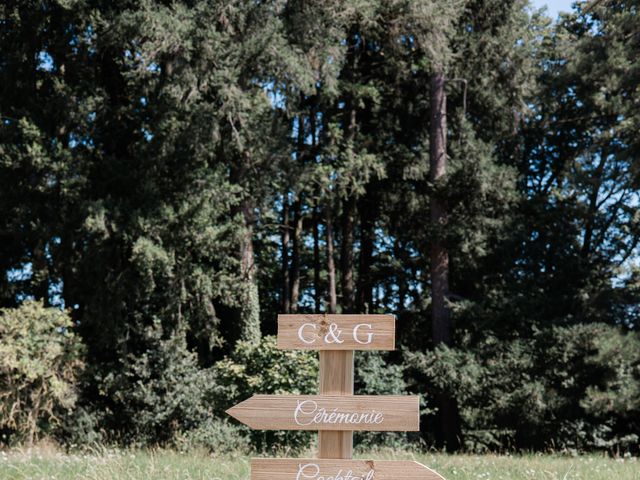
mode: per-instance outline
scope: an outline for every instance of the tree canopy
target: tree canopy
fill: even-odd
[[[443,415],[442,402],[456,402],[455,416],[425,427],[421,437],[442,446],[455,438],[469,448],[638,448],[640,363],[638,321],[640,310],[640,168],[640,19],[637,0],[588,0],[554,22],[523,0],[365,0],[175,1],[6,0],[0,9],[0,306],[9,310],[31,300],[68,310],[86,352],[77,405],[113,441],[164,442],[204,424],[238,394],[234,358],[260,363],[268,354],[278,312],[396,313],[401,350],[371,361],[396,386],[426,395],[425,418]],[[442,296],[453,338],[442,345],[432,327],[433,247],[447,253],[447,287]],[[446,173],[434,175],[432,132],[436,73],[446,98]]]

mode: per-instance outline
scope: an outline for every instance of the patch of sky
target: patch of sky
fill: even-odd
[[[38,65],[37,69],[43,71],[49,72],[54,70],[54,62],[53,58],[49,53],[43,50],[38,53],[37,57],[38,61]]]
[[[293,121],[292,131],[291,132],[291,136],[293,139],[297,139],[300,128],[300,117],[296,116]],[[295,152],[294,155],[295,157]]]
[[[65,309],[65,302],[62,296],[63,292],[63,282],[60,278],[60,280],[50,283],[48,290],[49,301],[52,306],[57,307],[61,309]]]
[[[31,279],[33,275],[33,267],[31,262],[26,262],[18,267],[7,270],[6,275],[8,282],[12,283],[17,282],[22,282],[27,281]]]
[[[68,142],[69,148],[73,149],[81,145],[87,147],[93,147],[95,146],[93,138],[89,137],[83,137],[72,131],[69,135],[69,140]],[[94,116],[95,119],[95,113]]]
[[[154,138],[154,135],[149,130],[145,128],[141,128],[141,132],[142,132],[146,140],[149,142]]]
[[[32,295],[26,294],[22,292],[17,294],[16,295],[16,303],[20,304],[28,300],[35,300],[35,297]]]
[[[315,287],[307,288],[302,291],[299,300],[300,306],[305,310],[309,311],[313,311],[315,307]],[[323,298],[320,302],[321,304],[320,306],[322,310],[322,304],[325,303]],[[326,304],[325,309],[326,311]]]
[[[551,18],[556,19],[561,12],[571,12],[575,3],[580,3],[573,0],[533,0],[532,4],[536,8],[546,8],[546,12]]]
[[[259,84],[269,99],[273,108],[286,109],[286,95],[281,89],[277,87],[274,81],[269,81],[267,82],[259,82]]]

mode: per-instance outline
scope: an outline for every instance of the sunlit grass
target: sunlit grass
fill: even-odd
[[[69,454],[50,449],[0,451],[0,478],[32,480],[46,479],[65,480],[71,479],[94,480],[120,479],[135,480],[232,480],[249,479],[249,458],[244,456],[227,456],[219,458],[202,453],[183,453],[161,450],[148,451],[134,450],[96,450],[83,453]],[[601,456],[580,456],[576,457],[541,455],[511,456],[478,455],[411,454],[388,452],[379,452],[371,457],[379,459],[410,459],[418,461],[436,470],[449,480],[640,480],[640,462],[636,459],[614,459]]]

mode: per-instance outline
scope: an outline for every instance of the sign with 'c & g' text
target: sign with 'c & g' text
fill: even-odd
[[[319,459],[253,459],[251,463],[251,480],[443,480],[442,476],[422,464],[410,461],[398,461],[352,460],[354,431],[420,431],[420,404],[418,396],[404,395],[354,395],[354,350],[395,350],[395,316],[376,314],[283,314],[278,316],[278,329],[277,344],[279,349],[306,350],[319,350],[320,395],[255,395],[230,408],[227,413],[254,430],[297,430],[318,431]]]
[[[278,316],[278,329],[277,344],[279,349],[316,350],[395,350],[395,315],[332,315],[328,316],[321,314],[293,315],[283,314]]]

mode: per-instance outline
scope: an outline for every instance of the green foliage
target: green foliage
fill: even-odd
[[[178,434],[174,440],[173,445],[178,451],[185,452],[191,452],[201,450],[208,452],[216,456],[233,454],[234,456],[248,454],[251,450],[251,446],[249,437],[245,428],[233,425],[227,421],[209,417],[200,424],[194,429]]]
[[[398,341],[407,355],[360,355],[358,389],[378,393],[411,390],[426,394],[424,440],[432,442],[434,394],[454,395],[463,414],[463,434],[472,448],[633,448],[638,392],[636,338],[618,336],[607,324],[637,331],[640,317],[640,251],[638,68],[640,18],[637,1],[595,0],[580,2],[556,24],[520,0],[399,0],[230,2],[219,0],[111,2],[17,0],[0,7],[0,307],[17,307],[27,298],[71,308],[73,326],[85,344],[87,368],[79,385],[79,407],[58,432],[67,443],[193,444],[216,450],[229,425],[217,422],[225,408],[253,393],[311,391],[316,384],[314,359],[307,355],[282,353],[260,335],[274,335],[276,313],[327,311],[336,297],[336,311],[398,314]],[[429,253],[436,241],[449,252],[449,299],[457,332],[455,348],[431,351]],[[447,101],[447,172],[435,185],[429,182],[430,79],[434,72],[445,73]],[[308,444],[308,434],[251,433],[259,447]],[[435,197],[446,211],[446,221],[436,224],[428,218]],[[370,434],[362,442],[395,442],[399,436]]]
[[[66,416],[58,429],[56,430],[54,438],[59,444],[65,446],[66,448],[80,451],[93,449],[105,444],[110,440],[104,428],[105,424],[105,412],[100,410],[94,405],[84,405],[78,402],[72,414]]]
[[[73,332],[73,324],[67,312],[54,308],[45,308],[40,302],[27,300],[18,308],[5,308],[0,310],[0,430],[4,432],[3,439],[15,443],[23,441],[30,445],[44,434],[49,434],[74,407],[77,397],[76,383],[83,365],[83,347],[81,341]]]
[[[180,435],[188,435],[190,431],[203,428],[204,423],[209,421],[215,410],[214,396],[215,378],[212,369],[203,369],[198,365],[196,355],[187,349],[184,332],[179,330],[164,338],[159,323],[145,330],[146,340],[150,346],[145,352],[128,356],[120,365],[105,376],[96,375],[94,379],[98,383],[108,414],[103,422],[112,432],[112,439],[128,444],[151,445],[165,445],[174,442]]]
[[[624,452],[638,449],[637,422],[639,417],[638,390],[640,375],[640,339],[636,333],[625,333],[614,327],[596,324],[586,324],[569,327],[557,327],[536,331],[528,338],[501,339],[489,334],[472,341],[469,336],[457,349],[442,347],[426,354],[407,353],[407,360],[419,378],[423,378],[427,385],[427,396],[431,402],[430,389],[455,394],[460,404],[468,448],[475,450],[507,448],[555,449],[576,451],[603,448]]]
[[[355,395],[402,395],[407,393],[407,386],[404,379],[405,367],[390,362],[388,354],[373,351],[364,351],[355,353]],[[407,448],[412,441],[416,441],[416,435],[400,432],[354,432],[354,442],[359,449],[366,450],[376,447]]]
[[[277,349],[275,337],[266,336],[258,346],[251,342],[239,342],[231,356],[216,363],[214,368],[217,385],[215,392],[217,412],[222,416],[226,409],[256,394],[316,394],[318,386],[318,363],[317,356],[309,352]],[[290,432],[278,431],[270,432],[252,431],[250,435],[253,443],[260,450],[272,450],[291,449],[299,451],[310,446],[311,436],[309,432]]]

